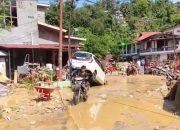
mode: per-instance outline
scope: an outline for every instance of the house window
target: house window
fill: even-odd
[[[151,42],[149,41],[148,40],[146,49],[149,50],[151,47]]]
[[[16,4],[16,0],[1,0],[0,3],[0,28],[10,27],[15,26],[17,26],[17,11]]]

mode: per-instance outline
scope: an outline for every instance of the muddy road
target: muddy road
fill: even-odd
[[[59,94],[56,90],[53,94],[52,101],[48,102],[38,102],[33,100],[36,96],[34,92],[29,93],[25,90],[21,88],[16,89],[9,97],[0,98],[0,105],[4,107],[6,112],[5,114],[1,115],[0,122],[0,129],[3,130],[72,130],[180,130],[180,118],[176,114],[175,108],[173,107],[172,102],[168,101],[164,102],[161,90],[165,84],[165,78],[163,77],[145,75],[137,76],[124,76],[110,75],[112,76],[107,76],[108,80],[108,85],[92,87],[89,92],[89,97],[87,102],[82,102],[75,106],[71,105],[72,93],[70,89],[63,89],[61,92],[65,105],[68,106],[68,109],[62,109],[63,107],[62,103],[61,103]]]

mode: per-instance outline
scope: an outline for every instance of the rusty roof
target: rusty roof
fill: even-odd
[[[161,32],[143,32],[139,34],[141,35],[135,40],[135,43],[138,43],[152,37],[156,35],[161,34]]]

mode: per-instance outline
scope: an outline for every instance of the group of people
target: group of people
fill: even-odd
[[[133,75],[140,74],[141,66],[143,66],[143,61],[139,60],[131,60],[133,61],[129,61],[127,66],[123,64],[124,65],[120,65],[116,64],[115,65],[111,63],[108,64],[107,69],[107,73],[113,74],[111,73],[115,70],[117,70],[119,72],[123,72],[123,71],[128,75]]]

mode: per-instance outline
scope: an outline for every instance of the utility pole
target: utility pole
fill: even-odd
[[[59,0],[59,53],[58,57],[59,69],[59,80],[62,80],[62,52],[63,48],[62,50],[63,43],[62,32],[63,27],[62,26],[63,12],[63,0]]]
[[[73,14],[74,0],[71,0],[70,6],[69,17],[69,23],[68,27],[69,25],[68,29],[69,27],[68,31],[69,29],[68,34],[68,60],[70,61],[72,51],[71,50],[71,37],[70,39],[71,31],[71,26]]]

